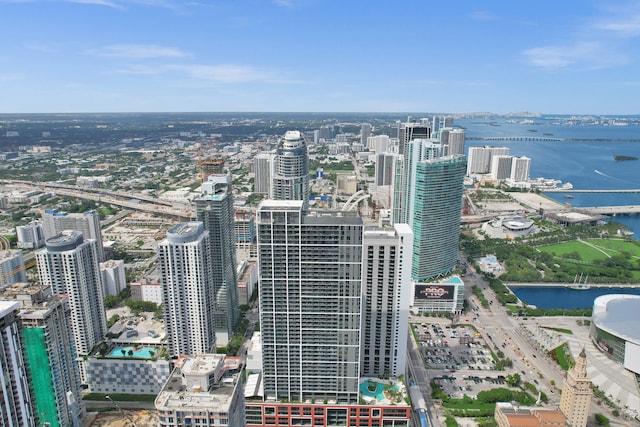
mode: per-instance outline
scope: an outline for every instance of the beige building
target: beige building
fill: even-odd
[[[564,427],[568,426],[566,417],[560,411],[556,410],[523,407],[515,406],[510,403],[500,402],[496,404],[495,419],[498,427]]]
[[[576,361],[575,366],[569,370],[563,386],[560,405],[560,409],[567,419],[568,423],[571,427],[585,427],[587,424],[592,393],[591,382],[586,369],[586,354],[583,348]]]

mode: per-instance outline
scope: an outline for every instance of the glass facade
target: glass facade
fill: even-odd
[[[258,209],[258,237],[260,309],[263,352],[263,373],[265,397],[283,400],[329,399],[345,403],[356,402],[358,397],[361,291],[362,220],[354,214],[338,212],[317,214],[304,213],[302,201],[277,201],[267,200]]]
[[[462,156],[450,156],[418,162],[416,169],[415,180],[411,182],[415,187],[413,202],[413,212],[409,223],[414,233],[414,244],[412,270],[412,278],[417,281],[429,279],[447,274],[454,269],[457,261],[460,227],[460,220],[462,205],[463,181],[466,168],[466,158]]]

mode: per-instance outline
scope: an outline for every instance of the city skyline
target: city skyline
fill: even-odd
[[[636,76],[640,27],[640,6],[634,3],[608,4],[600,1],[551,3],[508,3],[493,1],[480,4],[442,3],[435,6],[414,1],[402,5],[358,3],[346,7],[310,0],[276,0],[252,4],[191,2],[180,0],[0,0],[0,6],[5,22],[0,31],[5,47],[0,58],[0,80],[5,88],[0,113],[191,111],[312,111],[379,112],[431,111],[456,112],[488,111],[499,113],[530,111],[560,114],[634,114],[640,83]],[[411,58],[407,63],[390,58]]]

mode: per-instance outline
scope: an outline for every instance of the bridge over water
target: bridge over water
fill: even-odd
[[[566,189],[558,188],[556,189],[551,189],[542,191],[545,193],[640,193],[640,189]]]
[[[575,211],[580,212],[597,215],[631,215],[640,214],[640,206],[634,205],[625,205],[621,206],[612,206],[590,207],[584,207],[574,208]]]
[[[565,141],[565,139],[560,138],[548,137],[544,136],[540,137],[536,136],[532,136],[526,135],[528,136],[505,136],[483,137],[466,137],[470,140],[472,139],[476,140],[497,141]]]

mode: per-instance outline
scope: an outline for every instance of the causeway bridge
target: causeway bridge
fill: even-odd
[[[483,137],[467,137],[466,139],[480,140],[491,141],[565,141],[565,139],[559,138],[550,137],[542,136],[543,137],[526,135],[527,136],[505,136]]]
[[[574,207],[573,210],[583,213],[597,215],[606,215],[610,216],[623,215],[633,215],[640,214],[640,206],[634,205],[625,205],[621,206],[609,206],[587,207]]]
[[[546,193],[548,192],[551,193],[640,193],[640,189],[569,189],[557,188],[555,189],[546,189],[542,192]]]

